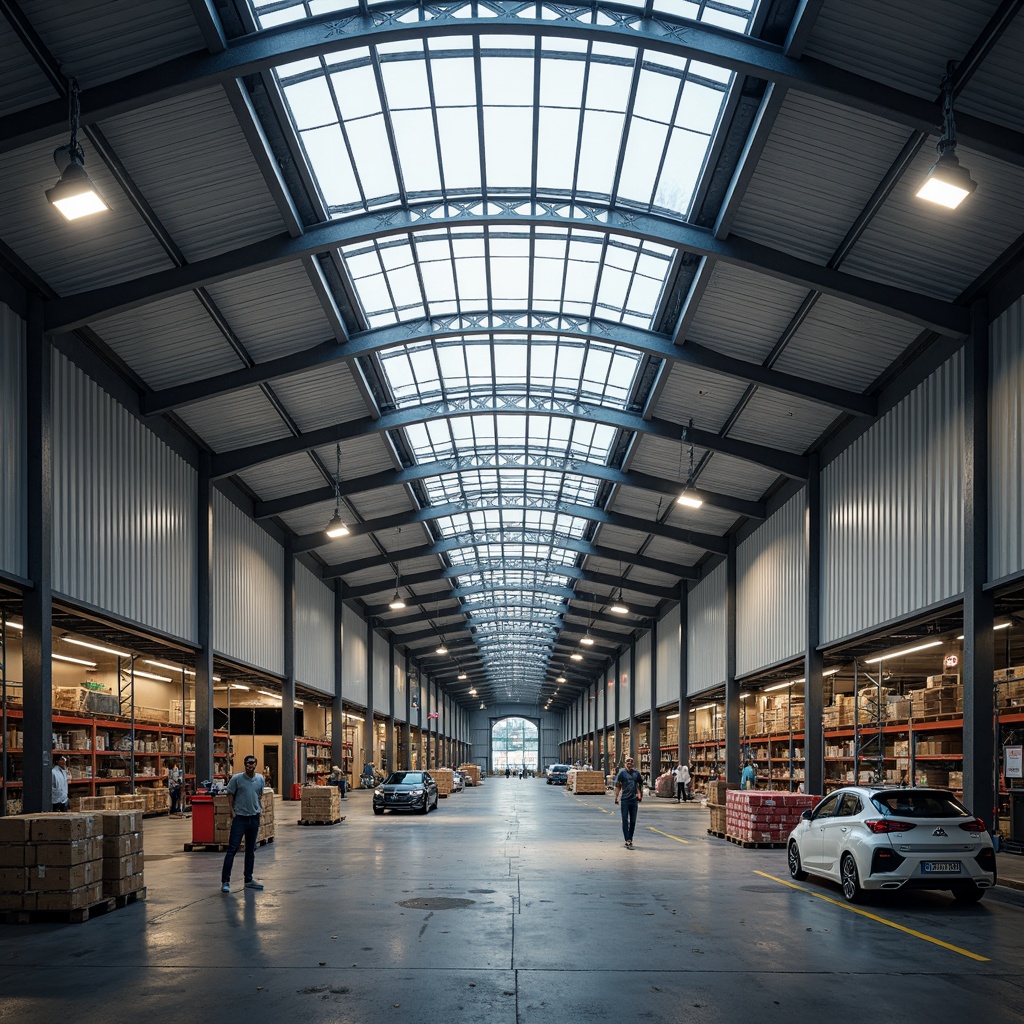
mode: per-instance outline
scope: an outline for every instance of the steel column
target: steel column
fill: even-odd
[[[689,746],[690,742],[689,731],[688,662],[688,591],[686,583],[682,581],[679,585],[680,621],[679,632],[679,676],[680,680],[678,698],[678,754],[679,762],[689,765],[690,761]]]
[[[331,739],[332,765],[337,765],[345,769],[344,758],[344,711],[342,695],[343,691],[343,638],[344,634],[343,609],[344,584],[339,578],[334,584],[333,633],[332,639],[334,654],[333,683],[333,692],[331,702]]]
[[[725,780],[731,783],[739,783],[740,771],[740,754],[739,715],[740,711],[739,688],[736,682],[737,574],[737,563],[735,537],[730,537],[730,548],[726,563],[726,663],[725,698]]]
[[[214,514],[212,481],[209,454],[200,451],[197,480],[196,523],[197,591],[197,644],[195,668],[195,755],[194,759],[195,783],[214,779],[215,768],[213,727],[214,719],[212,610],[213,580]],[[229,756],[228,774],[235,769]]]
[[[285,550],[284,565],[284,615],[283,630],[284,678],[282,684],[282,748],[280,760],[281,792],[283,798],[290,797],[296,778],[296,758],[297,752],[295,722],[296,681],[295,676],[296,596],[295,554],[288,545]],[[301,774],[301,782],[305,783],[305,772],[304,767]]]
[[[815,454],[810,457],[811,469],[806,487],[805,522],[805,555],[807,571],[806,640],[804,674],[805,678],[804,737],[804,788],[807,793],[824,795],[823,727],[823,658],[820,648],[821,606],[821,540],[822,512],[820,465],[819,455]]]

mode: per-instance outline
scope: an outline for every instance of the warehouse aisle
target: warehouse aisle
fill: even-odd
[[[342,825],[298,827],[298,803],[278,803],[276,841],[257,852],[256,875],[267,887],[262,893],[237,889],[228,896],[219,891],[220,854],[182,852],[191,835],[188,821],[146,820],[146,901],[79,924],[0,925],[0,1022],[99,1024],[141,1019],[154,1024],[205,1021],[227,1024],[260,1021],[518,1024],[633,1021],[772,1024],[884,1006],[886,1021],[950,1020],[983,1012],[989,1021],[1024,1021],[1019,942],[1024,924],[1024,894],[1002,889],[975,907],[958,907],[944,894],[901,895],[855,912],[827,885],[789,883],[783,851],[744,849],[706,835],[707,811],[662,800],[644,802],[633,851],[624,849],[611,796],[575,796],[539,781],[497,779],[446,799],[430,816],[372,816],[368,793],[350,793]]]

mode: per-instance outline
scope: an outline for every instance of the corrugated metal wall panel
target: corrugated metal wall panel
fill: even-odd
[[[196,477],[193,469],[60,353],[53,353],[53,585],[56,592],[181,639],[195,641],[197,634],[196,605]]]
[[[213,499],[214,516],[213,567],[213,641],[215,650],[226,656],[282,676],[284,671],[284,549],[223,495],[215,491]]]
[[[405,669],[405,656],[399,654],[397,650],[392,648],[395,666],[394,674],[395,678],[395,721],[406,722],[406,691],[407,683]]]
[[[991,325],[991,345],[989,429],[990,433],[989,579],[993,581],[1024,570],[1024,451],[1021,446],[1024,435],[1024,300],[1019,300]]]
[[[822,640],[827,644],[958,595],[962,592],[963,504],[962,354],[957,354],[822,471]]]
[[[385,637],[378,633],[374,636],[373,657],[373,703],[375,712],[385,715],[390,715],[390,679],[391,645]]]
[[[6,306],[0,305],[0,524],[0,570],[25,578],[27,574],[27,511],[26,498],[27,476],[24,387],[25,375],[25,323]]]
[[[743,675],[802,654],[806,647],[807,563],[805,548],[805,520],[806,492],[802,489],[737,548],[737,675]]]
[[[725,682],[726,670],[726,566],[723,561],[688,594],[687,694],[695,694]]]
[[[596,706],[595,719],[597,728],[604,729],[606,722],[605,701],[603,695],[603,687],[599,684],[595,683],[593,689],[595,708]]]
[[[677,603],[658,623],[656,659],[657,673],[657,704],[661,706],[678,700],[680,689],[681,674],[680,669],[680,607]]]
[[[365,709],[367,701],[367,664],[366,625],[362,618],[346,604],[343,608],[342,690],[344,699]]]
[[[647,630],[635,643],[636,649],[635,666],[636,670],[635,687],[635,713],[639,715],[651,711],[651,676],[652,654],[651,633]]]
[[[296,567],[296,627],[295,668],[297,681],[328,694],[334,693],[334,592],[300,562]]]
[[[630,688],[632,682],[629,669],[628,652],[624,651],[622,657],[619,662],[617,680],[616,684],[619,692],[619,720],[624,725],[628,724],[630,713]]]

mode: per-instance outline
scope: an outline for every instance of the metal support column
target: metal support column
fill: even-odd
[[[661,772],[662,756],[660,738],[660,717],[658,709],[658,673],[657,669],[658,659],[657,655],[658,625],[655,620],[651,625],[650,634],[650,707],[649,735],[650,769],[652,784]]]
[[[214,711],[212,614],[214,522],[213,495],[209,453],[199,452],[196,511],[197,605],[197,649],[195,655],[195,720],[194,786],[197,790],[200,782],[214,781]],[[235,769],[228,756],[228,775]]]
[[[994,696],[994,606],[991,592],[984,589],[988,574],[988,489],[989,437],[988,432],[989,352],[987,301],[978,299],[972,306],[972,330],[964,349],[964,594],[963,737],[964,803],[992,829],[997,815],[997,792],[995,784],[995,746],[993,734]]]
[[[690,758],[688,675],[688,591],[685,581],[680,581],[679,588],[680,622],[678,643],[679,655],[678,730],[678,758],[680,763],[689,765]]]
[[[804,717],[804,777],[805,792],[811,794],[824,794],[823,725],[824,696],[823,658],[820,649],[821,579],[821,488],[819,455],[813,453],[809,458],[809,469],[806,487],[805,524],[805,556],[807,571],[806,639],[804,674],[805,678]]]
[[[736,639],[737,605],[736,595],[737,579],[737,563],[735,538],[730,538],[726,567],[726,664],[725,697],[725,780],[730,783],[739,783],[741,769],[739,719],[740,709],[739,688],[736,682]]]
[[[348,768],[344,763],[344,711],[342,695],[343,687],[343,658],[344,640],[343,603],[344,583],[339,579],[334,580],[333,632],[334,665],[333,670],[333,690],[331,702],[331,741],[332,765]]]
[[[382,769],[386,774],[395,767],[395,723],[396,719],[395,696],[395,651],[394,646],[389,640],[388,645],[388,695],[387,699],[388,715],[386,723],[384,758]]]
[[[295,674],[296,590],[296,558],[290,544],[285,548],[284,567],[284,615],[283,630],[284,677],[282,687],[282,749],[279,764],[281,779],[280,791],[282,796],[290,797],[296,779],[296,756],[297,752],[295,722],[296,679]],[[301,782],[305,783],[305,766],[300,773]]]
[[[367,762],[376,766],[373,706],[374,702],[373,670],[374,666],[374,632],[371,621],[366,620],[366,710],[363,726],[363,744],[364,748],[361,769]]]
[[[29,295],[26,348],[27,538],[27,566],[32,585],[24,594],[22,651],[23,655],[23,810],[27,813],[51,810],[52,756],[52,561],[53,483],[52,350],[49,337],[43,332],[43,305],[39,296]]]

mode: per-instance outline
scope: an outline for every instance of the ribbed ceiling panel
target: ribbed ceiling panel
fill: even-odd
[[[29,55],[6,21],[1,21],[0,26],[0,116],[52,100],[56,97],[53,88],[37,64]],[[56,168],[54,176],[56,181]]]
[[[221,453],[289,436],[289,431],[268,399],[260,391],[250,391],[222,396],[195,404],[180,410],[180,416],[206,443],[214,452]]]
[[[696,427],[717,432],[723,427],[736,403],[742,395],[746,386],[742,380],[718,375],[678,363],[673,365],[654,411],[656,417],[684,425],[692,418]],[[674,471],[680,456],[679,446],[674,444],[675,458],[665,467],[667,471]]]
[[[303,432],[330,425],[368,416],[365,397],[354,381],[350,367],[342,362],[307,373],[279,379],[274,382],[274,390]]]
[[[764,445],[795,454],[804,454],[837,418],[837,413],[828,407],[811,403],[759,387],[746,404],[730,434],[733,439]]]
[[[327,481],[306,452],[302,452],[288,457],[257,465],[240,473],[239,477],[253,493],[263,500],[273,500],[327,485]],[[333,469],[333,460],[329,468]]]

